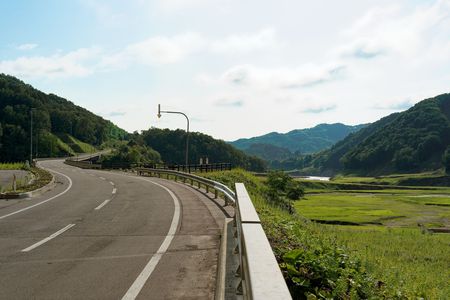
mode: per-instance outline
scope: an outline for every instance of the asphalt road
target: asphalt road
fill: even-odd
[[[0,299],[211,299],[214,295],[220,232],[225,215],[220,206],[206,196],[190,187],[160,179],[139,177],[122,173],[80,169],[66,165],[61,161],[45,161],[40,164],[55,174],[57,183],[54,189],[38,197],[27,200],[0,200]]]

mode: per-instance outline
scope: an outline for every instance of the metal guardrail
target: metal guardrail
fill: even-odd
[[[236,273],[241,279],[239,284],[236,288],[236,293],[246,299],[292,299],[269,242],[263,229],[258,215],[254,207],[250,197],[243,183],[235,183],[236,193],[225,185],[221,183],[198,176],[172,170],[137,168],[138,175],[144,175],[160,177],[166,176],[167,179],[180,180],[184,182],[188,181],[192,185],[197,182],[199,188],[203,185],[208,193],[210,189],[214,189],[216,199],[219,193],[223,194],[226,205],[232,204],[235,208],[234,224],[235,228],[236,246],[235,252],[239,255],[239,266]]]
[[[65,162],[66,164],[84,169],[101,169],[103,165],[99,164],[92,163],[89,161],[82,161],[72,160],[66,159]]]

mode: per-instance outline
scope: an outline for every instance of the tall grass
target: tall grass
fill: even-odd
[[[409,228],[389,228],[382,226],[342,226],[318,224],[309,221],[301,215],[302,210],[293,215],[269,203],[264,196],[264,185],[261,180],[241,170],[211,173],[203,176],[222,182],[232,188],[235,181],[245,183],[276,256],[284,270],[286,279],[292,290],[294,277],[287,271],[284,257],[295,249],[301,249],[301,260],[309,271],[308,276],[319,267],[326,271],[320,275],[334,281],[334,289],[342,288],[344,278],[344,286],[348,289],[346,293],[332,296],[322,289],[322,296],[335,299],[358,299],[362,298],[379,299],[446,299],[450,293],[449,281],[450,277],[450,235],[443,235],[424,233],[415,225]],[[339,269],[333,267],[338,259],[346,260],[350,270],[335,281],[334,277]],[[414,210],[414,214],[419,214],[422,204],[414,198],[404,198],[393,210],[399,209],[405,205],[416,204],[420,207]],[[347,283],[354,281],[361,286],[365,296],[352,292]],[[314,299],[321,298],[319,291],[314,297],[308,294],[294,294],[294,299],[306,299],[306,295]],[[377,207],[385,211],[393,204],[385,199],[384,207]],[[303,208],[308,205],[308,200],[299,200]],[[340,212],[345,211],[344,205]],[[362,211],[365,205],[360,205]],[[318,292],[321,287],[316,287]]]
[[[26,165],[23,163],[0,163],[0,170],[23,170],[27,169]]]
[[[380,280],[383,284],[396,290],[391,296],[400,294],[409,299],[415,299],[419,297],[426,299],[447,299],[450,295],[450,236],[446,234],[431,234],[424,232],[417,228],[388,228],[380,226],[327,226],[323,225],[318,232],[319,236],[333,240],[342,245],[363,262],[365,270]]]

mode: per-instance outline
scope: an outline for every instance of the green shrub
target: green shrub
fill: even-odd
[[[269,194],[275,192],[282,195],[285,191],[276,190],[270,191],[269,186],[287,189],[287,179],[282,174],[272,174],[271,183],[264,183],[258,178],[242,170],[236,169],[231,171],[208,173],[202,173],[201,175],[223,183],[233,189],[235,182],[241,182],[245,184],[261,220],[262,225],[282,270],[288,286],[294,299],[379,299],[384,297],[382,289],[377,287],[377,282],[364,272],[359,261],[348,253],[344,248],[340,247],[332,240],[324,237],[322,233],[323,225],[312,223],[295,214],[288,213],[269,198]]]

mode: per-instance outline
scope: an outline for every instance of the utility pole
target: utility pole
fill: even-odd
[[[38,154],[39,138],[39,130],[37,130],[36,137],[36,147],[35,158],[38,158]]]
[[[186,140],[185,160],[185,164],[186,168],[188,168],[189,160],[188,156],[189,150],[189,119],[187,115],[185,113],[176,111],[162,111],[160,108],[160,104],[158,104],[158,118],[162,117],[161,116],[161,113],[180,114],[184,116],[185,117],[187,121]]]
[[[32,165],[33,157],[33,108],[31,108],[30,113],[30,166]]]

